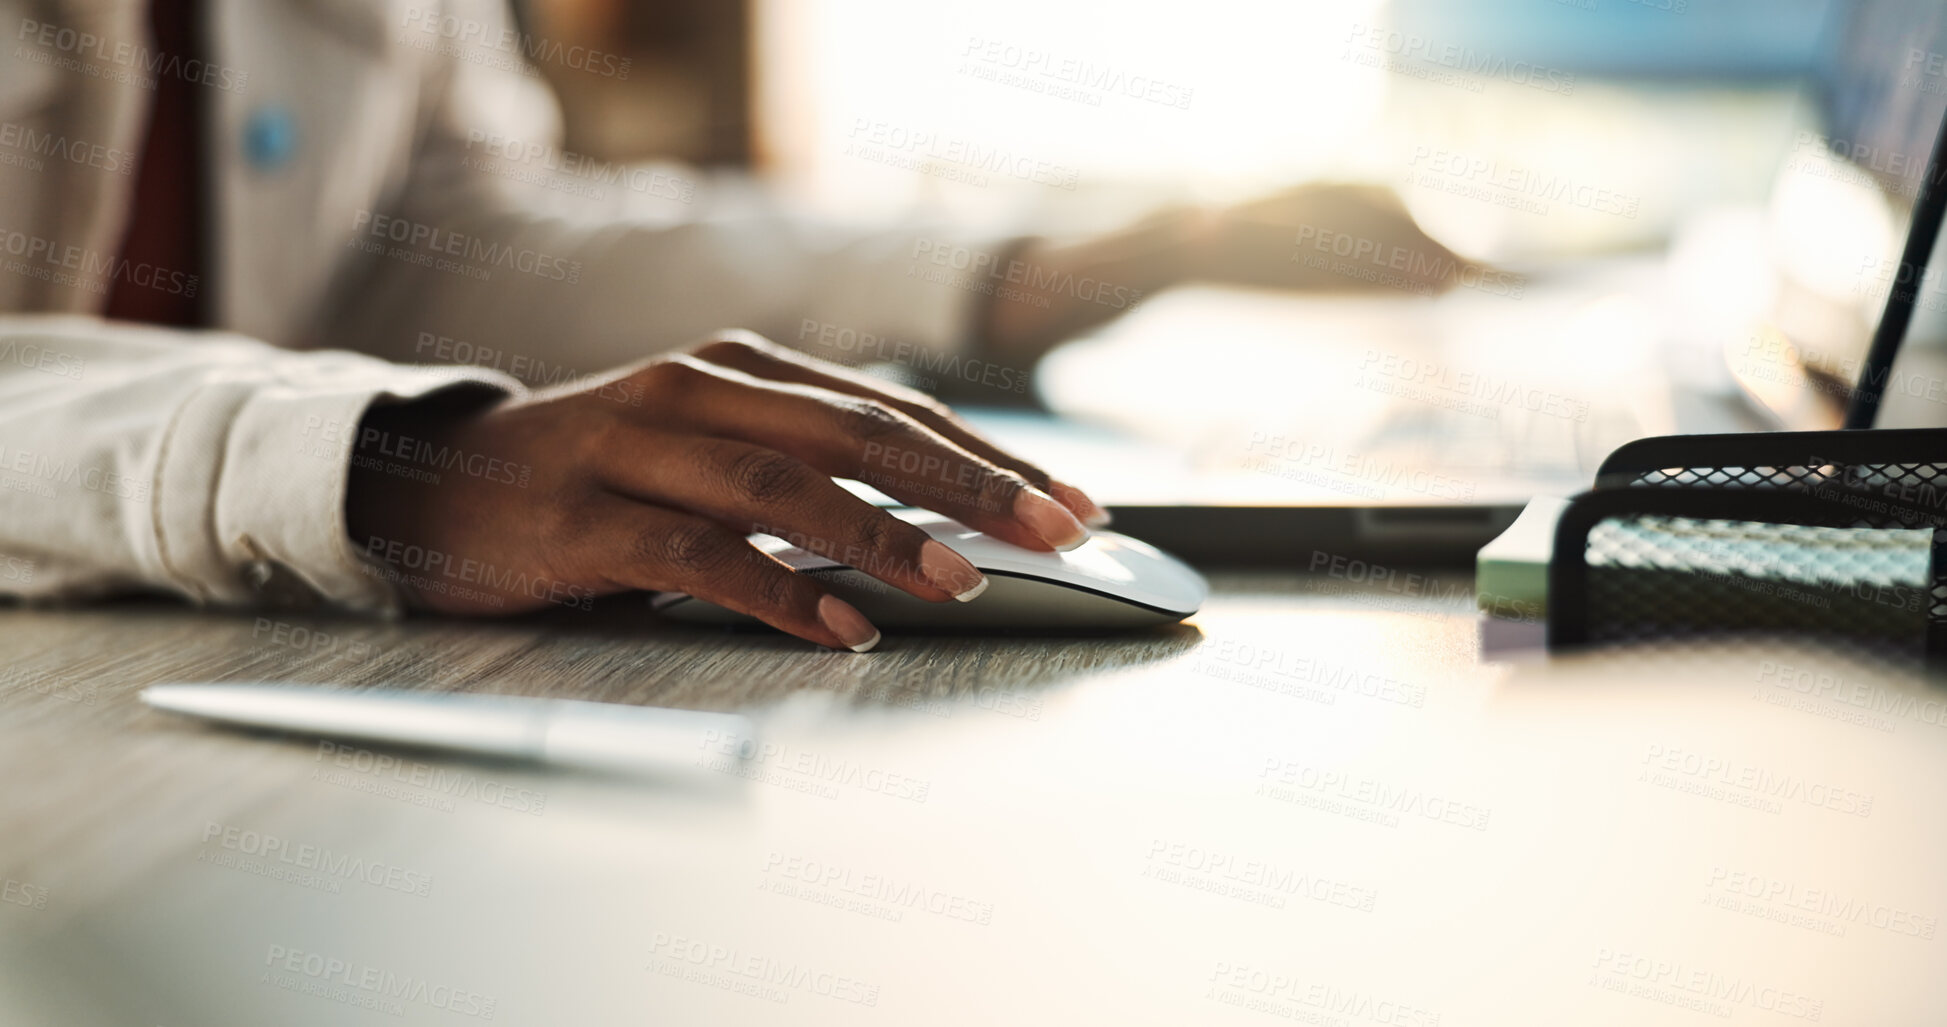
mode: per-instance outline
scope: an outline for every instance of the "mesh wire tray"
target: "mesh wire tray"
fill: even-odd
[[[1939,559],[1947,526],[1947,429],[1662,437],[1630,443],[1605,460],[1592,491],[1574,498],[1558,526],[1549,592],[1551,645],[1656,639],[1748,629],[1841,635],[1947,654],[1947,560]]]
[[[1926,529],[1843,528],[1648,515],[1606,518],[1595,525],[1586,543],[1591,641],[1666,637],[1710,630],[1745,629],[1834,632],[1918,644],[1926,633],[1932,533]]]

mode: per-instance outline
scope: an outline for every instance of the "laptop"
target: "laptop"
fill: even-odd
[[[1888,251],[1859,257],[1850,296],[1789,282],[1764,323],[1724,338],[1714,377],[1671,368],[1657,334],[1669,269],[1664,255],[1635,255],[1522,270],[1522,301],[1463,287],[1433,299],[1372,295],[1312,296],[1207,288],[1172,289],[1123,321],[1051,354],[1040,370],[1040,391],[1052,413],[962,407],[975,424],[1003,445],[1072,478],[1113,511],[1117,529],[1205,564],[1301,563],[1317,552],[1420,565],[1466,565],[1538,495],[1566,496],[1587,488],[1603,456],[1627,440],[1654,435],[1837,427],[1873,424],[1883,396],[1890,420],[1943,424],[1939,401],[1915,405],[1892,358],[1916,311],[1947,310],[1947,288],[1924,272],[1940,212],[1915,212],[1940,165],[1928,159],[1947,107],[1947,14],[1935,1],[1878,0],[1834,7],[1825,63],[1813,81],[1822,133],[1794,148],[1777,181],[1870,196],[1889,212]],[[1882,289],[1887,294],[1876,330],[1860,315]],[[1947,382],[1947,362],[1929,349],[1903,363],[1937,361]],[[1809,216],[1829,216],[1818,193]]]

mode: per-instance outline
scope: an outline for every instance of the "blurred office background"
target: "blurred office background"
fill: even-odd
[[[1920,24],[1940,39],[1941,5],[1930,0],[1355,0],[1327,4],[1234,0],[1162,5],[1052,4],[1032,0],[916,4],[902,0],[521,0],[529,30],[631,57],[625,81],[546,66],[566,110],[571,150],[609,159],[664,157],[755,171],[798,202],[839,215],[885,217],[920,210],[981,224],[1056,232],[1110,226],[1167,202],[1233,202],[1317,178],[1388,181],[1435,236],[1468,255],[1525,270],[1616,254],[1664,254],[1671,297],[1659,346],[1690,347],[1693,368],[1714,367],[1726,338],[1749,338],[1755,320],[1786,326],[1793,343],[1828,364],[1860,349],[1886,292],[1877,264],[1895,255],[1947,87],[1939,45],[1912,53],[1904,35]],[[1938,338],[1947,296],[1937,287],[1921,298],[1920,335]],[[1547,182],[1554,199],[1532,203],[1531,185]]]
[[[1641,215],[1629,219],[1571,207],[1545,219],[1470,205],[1444,218],[1463,245],[1495,253],[1643,245],[1666,237],[1683,215],[1707,204],[1764,200],[1796,129],[1818,130],[1819,98],[1811,88],[1837,57],[1853,7],[1918,7],[1876,0],[1361,0],[1324,5],[1215,0],[1191,6],[1055,5],[1022,0],[922,5],[876,0],[520,0],[530,31],[632,58],[626,79],[587,75],[558,62],[540,67],[561,96],[574,151],[605,158],[669,157],[707,164],[752,164],[805,195],[833,205],[941,204],[977,213],[1073,218],[1126,216],[1130,208],[1170,199],[1235,200],[1317,176],[1401,178],[1416,150],[1428,147],[1582,179],[1643,200]],[[921,174],[847,157],[868,124],[1006,151],[1079,173],[1079,191],[1005,175]],[[1083,86],[1068,100],[983,77],[985,69],[1041,76],[1055,62],[1072,62],[1077,77],[1157,83],[1176,104]],[[1471,62],[1489,72],[1418,77],[1360,63],[1362,53],[1437,72]],[[1519,82],[1526,64],[1562,84]]]

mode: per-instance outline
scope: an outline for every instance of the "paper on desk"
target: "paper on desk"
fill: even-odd
[[[1568,500],[1556,497],[1537,497],[1531,500],[1514,522],[1477,554],[1477,604],[1489,616],[1533,620],[1546,609],[1548,572],[1557,524]]]

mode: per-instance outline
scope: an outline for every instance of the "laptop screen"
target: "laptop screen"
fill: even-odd
[[[1813,368],[1846,381],[1853,402],[1848,427],[1872,425],[1881,394],[1898,397],[1892,357],[1905,335],[1922,344],[1941,342],[1947,298],[1939,265],[1902,269],[1901,261],[1912,239],[1919,199],[1929,175],[1939,175],[1930,162],[1947,108],[1947,8],[1937,0],[1855,0],[1835,5],[1831,47],[1819,77],[1818,93],[1826,134],[1823,145],[1876,186],[1894,220],[1884,251],[1861,257],[1858,284],[1868,309],[1880,320],[1871,349],[1840,365]],[[1908,311],[1888,309],[1887,298],[1898,284],[1912,303]],[[1922,412],[1922,419],[1947,424],[1947,416],[1933,417]]]
[[[1819,99],[1828,133],[1827,144],[1877,181],[1883,191],[1910,214],[1947,101],[1947,8],[1937,0],[1858,0],[1835,7],[1836,29],[1827,36],[1833,43],[1819,81]]]

